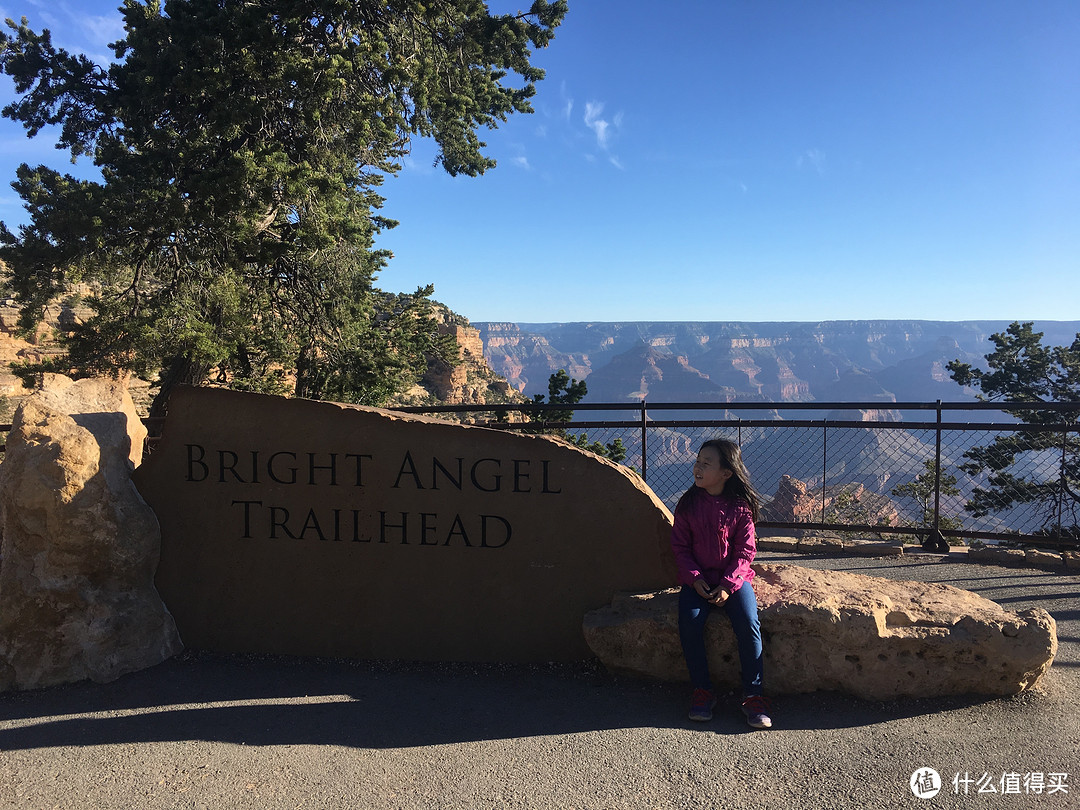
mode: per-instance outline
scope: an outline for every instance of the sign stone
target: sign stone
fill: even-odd
[[[369,408],[213,389],[182,388],[172,395],[161,442],[133,478],[160,521],[163,543],[156,584],[188,647],[219,651],[418,660],[537,662],[590,657],[582,632],[583,614],[610,602],[616,592],[664,588],[676,581],[669,543],[671,514],[634,472],[554,439],[465,426]]]

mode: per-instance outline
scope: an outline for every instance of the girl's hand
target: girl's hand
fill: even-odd
[[[730,592],[722,588],[718,587],[715,592],[712,593],[710,597],[707,597],[711,603],[718,606],[724,604],[730,596]]]
[[[714,595],[706,581],[699,578],[693,584],[693,588],[701,598],[712,602]]]

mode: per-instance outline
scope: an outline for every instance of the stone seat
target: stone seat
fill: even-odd
[[[947,585],[893,580],[856,574],[783,565],[755,564],[754,588],[757,595],[765,647],[766,686],[769,693],[801,693],[819,690],[840,691],[870,700],[967,694],[1011,695],[1034,687],[1048,670],[1058,647],[1054,619],[1041,608],[1013,613],[976,594]],[[659,592],[617,595],[611,605],[586,613],[583,626],[587,643],[604,665],[613,671],[672,681],[688,680],[678,636],[677,588]],[[712,613],[705,632],[711,672],[716,688],[737,688],[740,681],[738,653],[730,623],[721,609]]]

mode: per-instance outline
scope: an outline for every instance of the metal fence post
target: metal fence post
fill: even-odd
[[[1067,448],[1068,424],[1062,424],[1062,433],[1061,460],[1058,494],[1058,506],[1057,535],[1058,539],[1063,539],[1063,517],[1067,484]]]
[[[940,532],[939,522],[940,510],[941,458],[942,424],[942,403],[940,399],[936,401],[935,477],[934,484],[934,510],[931,531],[923,545],[925,549],[947,554],[950,548]]]
[[[645,398],[641,402],[641,473],[643,482],[647,483],[647,408]]]
[[[827,421],[823,419],[823,448],[822,479],[822,493],[821,497],[822,509],[822,516],[821,521],[824,525],[826,521],[826,487],[827,465]]]
[[[941,464],[942,411],[941,404],[941,400],[937,400],[936,407],[935,472],[935,494],[933,524],[933,529],[936,533],[939,528],[940,498]]]

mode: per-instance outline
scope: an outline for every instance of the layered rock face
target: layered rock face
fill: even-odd
[[[420,385],[438,401],[447,404],[485,404],[489,402],[503,402],[521,399],[506,381],[500,378],[491,370],[483,356],[483,349],[478,330],[469,326],[444,321],[439,324],[439,331],[452,337],[459,347],[459,355],[455,365],[432,359]]]
[[[516,388],[494,371],[485,358],[479,331],[468,324],[467,320],[457,315],[441,304],[433,303],[431,317],[436,321],[440,333],[453,339],[457,346],[457,356],[448,362],[433,355],[428,355],[426,371],[417,383],[394,398],[392,404],[396,406],[421,406],[434,404],[467,405],[501,404],[527,401]]]
[[[77,316],[73,310],[53,307],[46,311],[46,319],[28,339],[17,335],[19,311],[13,299],[0,299],[0,396],[20,400],[29,393],[23,388],[22,383],[11,371],[10,365],[15,362],[39,362],[56,352],[57,346],[51,336],[53,329],[61,328],[63,324]],[[0,418],[0,421],[7,422],[8,418]]]
[[[544,392],[549,372],[564,367],[575,379],[589,379],[589,402],[617,401],[618,393],[634,391],[647,366],[633,361],[641,344],[684,359],[687,364],[736,401],[757,399],[795,401],[949,401],[968,397],[943,371],[951,360],[980,363],[990,334],[1007,328],[1008,322],[835,321],[815,323],[678,322],[476,323],[491,366],[527,395]],[[1070,345],[1077,330],[1077,322],[1038,322],[1049,345]],[[603,386],[612,393],[600,397],[599,378],[594,389],[592,376],[624,354],[622,371],[613,368]],[[673,396],[675,386],[668,386],[662,396]],[[693,385],[683,393],[693,395]],[[717,401],[708,397],[693,401]]]
[[[88,679],[103,682],[162,661],[182,649],[173,621],[152,584],[161,546],[158,520],[132,484],[130,473],[140,458],[146,433],[122,380],[73,380],[57,375],[46,375],[44,388],[30,396],[16,412],[0,474],[0,524],[4,536],[0,548],[0,688],[26,689]]]
[[[762,510],[764,520],[787,523],[817,522],[824,520],[840,523],[865,523],[873,525],[896,525],[899,521],[899,513],[895,504],[888,497],[869,492],[862,484],[850,483],[826,487],[823,494],[820,489],[815,492],[811,491],[806,483],[785,474],[781,479],[774,497]]]
[[[1011,613],[978,595],[946,585],[896,581],[843,572],[821,571],[793,566],[757,564],[755,584],[765,645],[766,689],[772,693],[799,693],[820,690],[840,691],[870,700],[966,694],[1009,695],[1034,687],[1050,666],[1057,649],[1056,624],[1043,609]],[[688,679],[678,636],[677,589],[653,593],[618,596],[610,606],[586,614],[583,628],[590,648],[609,669],[666,680]],[[722,610],[715,610],[705,630],[711,674],[717,687],[738,688],[739,658],[730,623]]]
[[[84,305],[52,304],[44,309],[44,318],[30,335],[21,335],[18,326],[20,311],[14,298],[0,298],[0,423],[10,423],[15,409],[31,392],[11,370],[12,363],[40,363],[64,353],[57,336],[94,314],[93,309]],[[149,383],[132,377],[129,381],[129,392],[144,414],[150,403]],[[75,285],[72,291],[82,295],[90,295],[90,289],[84,285]],[[6,271],[0,261],[0,274]]]
[[[530,392],[547,393],[547,381],[551,374],[563,368],[573,379],[584,379],[590,372],[590,358],[583,353],[569,354],[555,350],[544,337],[523,333],[515,323],[486,323],[478,332],[482,342],[485,358],[494,372],[504,377],[515,390],[522,391],[529,387]]]

